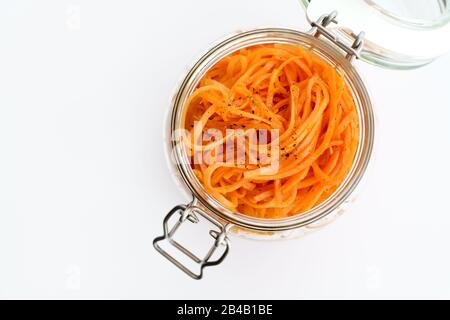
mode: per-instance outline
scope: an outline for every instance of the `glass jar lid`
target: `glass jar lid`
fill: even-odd
[[[309,22],[317,21],[319,17],[334,10],[338,11],[338,23],[331,24],[327,27],[333,34],[344,42],[351,43],[355,40],[355,35],[361,31],[365,32],[365,43],[360,55],[361,59],[380,66],[401,69],[406,69],[418,67],[430,62],[439,56],[450,51],[450,3],[445,0],[335,0],[300,0],[304,7]]]

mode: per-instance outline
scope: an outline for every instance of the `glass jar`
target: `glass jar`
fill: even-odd
[[[230,243],[229,234],[235,234],[250,238],[263,239],[278,239],[298,236],[327,224],[341,214],[357,188],[367,169],[372,152],[374,141],[374,119],[371,100],[365,86],[352,61],[364,54],[368,61],[396,67],[413,66],[410,60],[396,65],[393,58],[389,63],[381,58],[380,51],[376,51],[376,57],[363,47],[364,33],[355,34],[346,32],[344,36],[341,29],[339,35],[330,26],[336,23],[337,12],[333,11],[329,14],[321,16],[311,23],[312,28],[308,33],[288,29],[272,28],[258,29],[238,34],[228,38],[209,49],[192,67],[182,81],[172,101],[171,111],[168,118],[166,148],[172,171],[182,189],[193,196],[192,202],[185,205],[177,205],[168,213],[163,222],[164,234],[154,240],[154,246],[160,253],[193,278],[201,279],[205,267],[219,264],[228,253]],[[345,179],[337,189],[327,200],[305,212],[291,217],[279,219],[267,219],[250,217],[228,209],[206,192],[194,173],[182,139],[187,98],[192,94],[200,80],[208,70],[224,57],[240,49],[251,46],[271,43],[300,45],[311,50],[332,65],[340,68],[344,72],[346,82],[351,90],[357,108],[360,127],[360,139],[352,168]],[[210,223],[211,246],[201,258],[174,238],[179,227],[186,223],[206,223]],[[182,262],[180,256],[194,263],[197,272]],[[170,247],[176,249],[174,254],[160,245],[164,242]],[[425,60],[416,59],[416,66],[423,64]],[[303,1],[306,6],[309,1]]]

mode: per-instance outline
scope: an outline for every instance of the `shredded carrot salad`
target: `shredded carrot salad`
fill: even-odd
[[[283,44],[267,44],[245,48],[226,56],[207,72],[189,98],[184,120],[186,135],[185,144],[195,174],[207,192],[229,209],[251,216],[263,218],[281,218],[305,212],[327,199],[345,179],[352,166],[359,140],[359,124],[356,106],[349,87],[344,80],[342,72],[311,51],[299,46]]]

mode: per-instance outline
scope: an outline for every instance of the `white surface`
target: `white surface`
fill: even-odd
[[[223,265],[206,270],[205,279],[199,282],[190,279],[155,252],[151,240],[162,232],[161,219],[173,205],[186,201],[172,180],[164,158],[162,136],[164,118],[174,86],[193,59],[212,42],[240,29],[269,25],[307,28],[304,15],[296,0],[272,1],[207,0],[185,1],[2,1],[0,10],[0,298],[379,298],[450,298],[450,210],[448,205],[450,173],[450,118],[449,87],[450,55],[418,70],[397,72],[357,63],[373,95],[377,118],[377,153],[364,190],[351,210],[325,229],[300,239],[280,242],[259,242],[233,238],[231,253]]]

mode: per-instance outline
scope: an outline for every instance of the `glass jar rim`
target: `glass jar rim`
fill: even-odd
[[[335,48],[330,44],[306,33],[294,30],[281,28],[264,28],[243,32],[227,38],[209,49],[190,69],[178,88],[172,101],[171,111],[169,115],[169,139],[167,146],[177,177],[182,183],[198,201],[206,211],[224,221],[250,230],[271,232],[294,229],[305,226],[325,217],[336,209],[346,200],[356,187],[364,174],[369,162],[373,148],[374,136],[374,121],[371,100],[363,82],[354,66]],[[183,128],[183,118],[186,102],[202,77],[215,63],[236,50],[255,45],[269,43],[280,43],[300,45],[313,51],[333,65],[339,66],[342,70],[356,102],[360,127],[360,139],[352,167],[346,178],[332,195],[328,197],[325,201],[309,210],[286,218],[272,219],[251,217],[228,209],[206,191],[193,172],[184,146],[180,136],[175,133]]]

